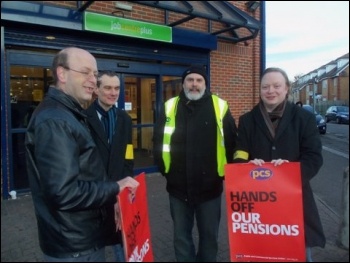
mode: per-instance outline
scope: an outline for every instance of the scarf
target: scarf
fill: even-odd
[[[279,122],[283,115],[285,107],[287,100],[285,100],[280,104],[271,112],[267,112],[266,108],[265,108],[263,103],[262,100],[260,100],[259,105],[260,110],[264,119],[266,125],[273,139],[275,136],[276,132]]]
[[[102,108],[98,102],[98,100],[97,98],[94,102],[95,107],[97,112],[101,115],[101,121],[107,136],[109,144],[110,143],[112,142],[112,137],[113,137],[117,119],[117,109],[114,105],[107,111],[106,111]]]

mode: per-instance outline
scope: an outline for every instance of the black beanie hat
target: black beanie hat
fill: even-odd
[[[208,85],[208,81],[206,71],[203,67],[197,66],[193,66],[191,67],[184,72],[182,76],[182,83],[184,83],[184,80],[186,76],[192,73],[196,73],[202,75],[205,81],[206,85]]]

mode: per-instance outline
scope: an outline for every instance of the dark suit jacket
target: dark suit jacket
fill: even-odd
[[[323,163],[321,138],[316,124],[315,116],[311,113],[300,107],[292,104],[288,102],[285,108],[285,110],[276,130],[275,138],[272,138],[262,116],[258,104],[249,112],[240,117],[239,121],[237,145],[236,150],[244,151],[249,153],[248,161],[257,158],[269,162],[273,159],[279,158],[288,160],[292,162],[300,162],[301,166],[301,174],[303,197],[304,219],[305,228],[306,246],[312,247],[316,246],[325,247],[325,238],[318,211],[310,184],[310,180],[317,174]],[[240,162],[240,159],[235,159],[234,162]]]
[[[92,103],[89,108],[85,111],[91,132],[93,138],[101,155],[108,177],[107,180],[112,181],[117,181],[128,176],[133,176],[133,169],[134,163],[133,159],[125,159],[127,146],[128,144],[132,145],[132,121],[129,115],[124,111],[120,109],[117,109],[117,117],[115,130],[111,145],[108,144],[107,136],[105,131],[96,111],[94,104]],[[109,205],[106,209],[106,245],[121,243],[121,238],[120,231],[116,234],[115,230],[114,213],[114,207]]]

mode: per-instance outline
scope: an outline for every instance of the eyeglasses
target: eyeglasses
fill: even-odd
[[[96,79],[98,79],[98,72],[86,71],[79,71],[71,68],[67,66],[63,66],[63,68],[82,74],[87,78],[90,76],[92,76]]]

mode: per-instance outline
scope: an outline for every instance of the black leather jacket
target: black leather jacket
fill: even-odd
[[[61,258],[66,257],[75,257],[88,254],[103,247],[104,212],[101,206],[114,203],[119,190],[117,183],[105,181],[106,173],[95,144],[86,125],[85,115],[81,113],[82,109],[75,99],[55,88],[50,88],[47,95],[34,112],[28,127],[25,144],[27,157],[27,168],[38,225],[39,240],[42,251],[49,256]]]

